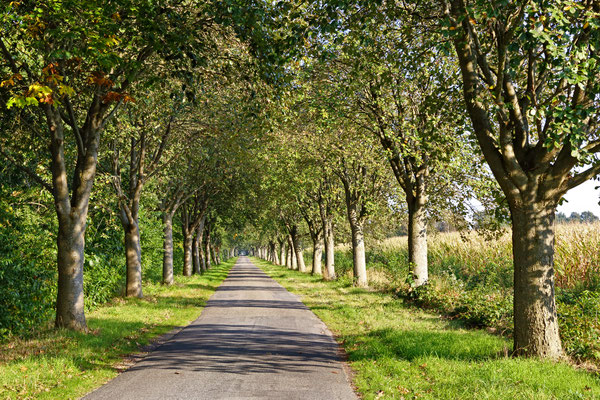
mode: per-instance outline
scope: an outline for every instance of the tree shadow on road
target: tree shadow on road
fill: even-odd
[[[186,328],[173,340],[165,344],[131,369],[136,370],[148,368],[179,369],[198,371],[220,372],[229,374],[276,373],[291,371],[296,373],[313,372],[315,368],[339,369],[338,347],[331,337],[325,334],[312,334],[295,332],[254,325],[198,324]]]

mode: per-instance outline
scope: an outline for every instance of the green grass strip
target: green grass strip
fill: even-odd
[[[87,334],[49,329],[29,340],[16,340],[0,345],[0,399],[74,399],[82,396],[113,378],[126,366],[123,362],[125,356],[138,352],[140,348],[158,336],[188,324],[199,316],[207,300],[226,277],[229,270],[235,263],[235,258],[210,269],[206,274],[189,277],[177,277],[174,286],[148,285],[144,287],[145,299],[116,299],[109,304],[87,314],[88,325],[93,333]]]
[[[518,359],[505,356],[511,343],[506,339],[481,330],[465,329],[455,322],[445,321],[439,316],[406,306],[391,294],[354,288],[343,282],[325,282],[319,277],[288,270],[254,258],[256,264],[288,290],[300,296],[303,302],[329,327],[348,354],[350,366],[355,373],[353,381],[363,399],[600,399],[600,378],[565,363],[555,363],[533,359]]]

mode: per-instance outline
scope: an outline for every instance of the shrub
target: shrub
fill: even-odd
[[[564,290],[557,291],[557,304],[560,333],[565,351],[572,356],[580,360],[589,359],[600,363],[600,293],[587,290],[579,292]]]

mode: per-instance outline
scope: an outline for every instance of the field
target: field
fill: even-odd
[[[384,291],[393,292],[416,306],[436,310],[451,319],[459,319],[471,326],[480,327],[509,336],[512,331],[512,292],[513,276],[510,232],[506,231],[494,238],[487,238],[476,233],[461,234],[456,232],[431,234],[428,241],[429,251],[430,281],[425,287],[413,290],[409,284],[407,258],[407,241],[405,237],[394,237],[378,243],[367,244],[367,261],[371,286]],[[557,226],[555,261],[558,309],[561,335],[564,348],[574,361],[595,369],[600,363],[600,223],[590,224],[565,224]],[[348,277],[352,270],[352,259],[348,245],[337,246],[336,257],[336,266],[341,274]]]

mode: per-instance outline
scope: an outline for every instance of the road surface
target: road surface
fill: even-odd
[[[240,257],[226,279],[210,299],[199,318],[131,368],[83,398],[88,400],[149,399],[317,399],[321,400],[356,399],[340,359],[338,347],[325,325],[293,295],[251,263],[247,257]]]

